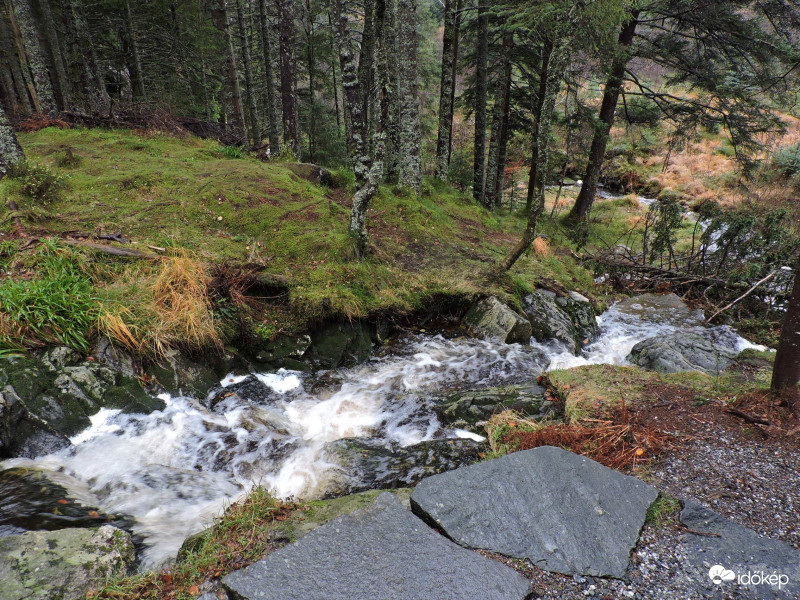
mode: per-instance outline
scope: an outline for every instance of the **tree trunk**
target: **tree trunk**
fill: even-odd
[[[492,208],[500,207],[505,165],[505,150],[507,146],[507,132],[509,120],[510,104],[511,78],[512,72],[510,59],[513,45],[513,37],[512,33],[506,33],[503,38],[503,64],[502,74],[498,79],[498,88],[495,94],[495,103],[493,111],[493,118],[485,185],[486,205]]]
[[[141,99],[145,97],[144,74],[142,68],[139,50],[133,23],[133,18],[130,0],[125,0],[125,27],[128,44],[129,64],[131,68],[132,90],[134,99]]]
[[[314,164],[315,160],[314,155],[316,147],[316,127],[317,121],[315,113],[316,97],[315,78],[316,64],[314,42],[315,29],[314,27],[316,15],[313,11],[311,0],[306,0],[305,7],[308,25],[305,29],[306,33],[306,46],[309,92],[309,110],[308,147],[309,161]]]
[[[24,159],[24,154],[19,144],[3,107],[0,104],[0,180],[6,173],[9,166],[19,161]]]
[[[6,109],[11,115],[24,114],[30,114],[33,110],[28,89],[25,84],[21,69],[20,61],[17,56],[9,25],[4,17],[4,7],[0,4],[0,74],[5,91],[10,98],[10,103],[6,104]]]
[[[218,0],[215,22],[216,27],[225,35],[227,58],[227,76],[226,81],[227,93],[230,97],[230,102],[233,113],[233,126],[237,134],[246,140],[246,124],[239,80],[239,72],[226,2],[228,0]]]
[[[421,195],[422,181],[421,131],[418,76],[416,0],[398,0],[397,13],[400,66],[400,87],[399,91],[400,113],[399,183],[403,186],[413,189],[417,195]]]
[[[281,94],[284,144],[291,149],[295,156],[299,157],[299,136],[297,98],[295,66],[295,0],[277,0],[278,15],[280,67],[280,88]]]
[[[488,22],[489,0],[479,0],[478,6],[475,87],[474,117],[475,121],[473,171],[473,197],[478,203],[485,204],[486,123],[487,88],[488,70]]]
[[[593,204],[611,128],[613,124],[616,108],[622,87],[622,80],[630,56],[628,51],[634,37],[639,11],[634,10],[630,21],[625,24],[618,38],[619,45],[605,87],[599,116],[599,120],[596,124],[588,160],[581,189],[574,205],[567,217],[567,221],[576,221],[587,217]]]
[[[110,109],[110,98],[106,90],[99,70],[97,57],[90,30],[76,0],[64,0],[63,7],[69,42],[69,60],[73,69],[72,78],[81,82],[82,94],[79,105],[90,113],[103,114],[108,113]]]
[[[771,385],[771,392],[787,404],[795,415],[800,419],[800,392],[797,387],[800,382],[800,260],[798,260],[793,287],[783,324],[774,363]]]
[[[275,81],[272,58],[272,46],[270,36],[270,29],[267,17],[267,9],[266,0],[259,0],[259,13],[261,44],[266,92],[267,131],[271,152],[277,152],[280,148],[280,137],[275,97]]]
[[[364,116],[365,128],[363,134],[369,145],[370,136],[369,136],[371,117],[370,103],[373,87],[373,73],[375,62],[376,39],[375,22],[375,1],[364,4],[364,23],[361,38],[358,65],[358,73],[359,87],[361,91],[362,112]]]
[[[38,6],[43,26],[43,31],[47,44],[55,77],[56,87],[59,104],[62,110],[72,110],[72,87],[68,76],[62,48],[49,0],[38,0]]]
[[[458,43],[461,0],[445,0],[444,16],[443,50],[441,71],[437,142],[435,176],[444,181],[448,179],[452,142],[453,117],[454,109],[454,97],[453,93],[456,73]]]
[[[380,41],[386,53],[383,77],[383,92],[387,96],[381,100],[385,101],[387,113],[383,122],[386,140],[385,177],[387,181],[395,182],[399,180],[401,133],[400,69],[398,29],[396,0],[383,0],[382,9],[384,13],[382,24],[382,33]]]
[[[544,210],[545,198],[545,177],[549,155],[549,140],[555,103],[560,86],[563,71],[566,66],[568,54],[566,40],[560,40],[557,46],[553,48],[546,63],[542,65],[542,73],[546,72],[544,83],[539,120],[536,138],[534,142],[536,160],[532,167],[537,174],[533,182],[534,188],[529,194],[532,198],[526,229],[520,242],[511,250],[502,263],[502,269],[509,270],[534,240],[539,217]]]
[[[28,66],[31,73],[35,90],[35,96],[34,100],[38,112],[54,114],[57,110],[53,88],[43,56],[31,5],[31,0],[12,0],[13,11],[9,11],[12,22],[12,28],[15,24],[20,33]]]
[[[532,111],[533,117],[532,140],[533,138],[531,161],[526,199],[526,210],[530,213],[531,209],[532,211],[535,192],[539,175],[538,166],[538,156],[539,146],[537,142],[539,133],[539,129],[541,121],[543,101],[547,91],[547,82],[549,74],[549,67],[553,49],[552,43],[547,39],[542,46],[541,55],[538,92],[532,100]]]
[[[260,144],[261,138],[256,101],[256,96],[254,83],[253,70],[248,32],[241,4],[241,0],[236,0],[236,13],[238,25],[238,30],[243,62],[245,83],[245,91],[247,100],[250,135],[253,144],[256,145]]]

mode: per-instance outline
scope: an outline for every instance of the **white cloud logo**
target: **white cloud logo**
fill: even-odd
[[[733,571],[725,568],[721,565],[713,565],[709,571],[709,576],[714,584],[719,585],[727,581],[731,581],[735,579],[735,575]]]

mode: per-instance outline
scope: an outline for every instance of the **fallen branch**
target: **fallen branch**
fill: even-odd
[[[125,244],[129,244],[132,242],[123,236],[122,236],[121,232],[111,234],[97,235],[97,239],[104,240],[114,241]]]
[[[120,248],[100,244],[96,244],[88,242],[80,242],[68,240],[61,240],[65,243],[74,246],[87,248],[96,251],[116,256],[135,258],[151,259],[158,259],[158,255],[144,253],[136,250],[124,248]]]
[[[751,424],[756,424],[770,426],[773,424],[771,422],[763,418],[755,416],[749,414],[734,408],[729,408],[724,411],[727,413],[740,418]]]
[[[730,308],[740,301],[744,299],[758,287],[772,278],[777,274],[778,270],[773,270],[770,274],[763,278],[752,286],[743,294],[724,307],[715,312],[712,316],[707,319],[704,323],[708,324],[717,316],[722,312]]]

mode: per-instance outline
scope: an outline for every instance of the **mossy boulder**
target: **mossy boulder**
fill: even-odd
[[[463,322],[469,332],[476,338],[503,343],[512,343],[529,344],[531,335],[531,323],[494,297],[490,296],[479,301],[472,306],[465,316]]]
[[[529,419],[543,419],[555,416],[555,405],[544,398],[545,389],[535,383],[454,392],[433,401],[434,409],[441,424],[446,427],[460,428],[479,434],[485,434],[485,425],[492,416],[505,410],[513,410]]]
[[[137,381],[96,362],[83,361],[75,364],[75,357],[68,352],[47,351],[41,359],[30,357],[0,358],[0,458],[23,456],[30,458],[57,450],[69,445],[69,438],[90,425],[89,417],[103,408],[119,409],[131,413],[148,413],[164,407],[164,403],[146,392]]]
[[[332,322],[324,325],[311,334],[311,345],[302,353],[302,360],[315,368],[322,369],[329,369],[353,366],[368,359],[372,352],[372,329],[367,323],[359,322]]]
[[[549,290],[538,289],[524,298],[523,306],[525,313],[532,325],[532,335],[538,342],[558,341],[565,345],[570,352],[577,353],[586,345],[595,339],[599,332],[594,309],[588,299],[574,292],[569,295],[561,296]]]
[[[76,600],[84,598],[89,590],[103,586],[108,578],[126,573],[134,562],[135,557],[134,546],[128,533],[109,525],[94,529],[71,528],[54,531],[34,531],[0,538],[0,597],[4,600]]]

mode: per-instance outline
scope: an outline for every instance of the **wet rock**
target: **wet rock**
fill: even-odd
[[[446,427],[459,428],[483,435],[485,431],[484,426],[493,415],[506,410],[512,410],[530,419],[543,419],[555,416],[555,405],[544,398],[545,389],[534,383],[523,384],[477,390],[467,390],[454,392],[443,397],[432,401],[434,409],[441,424]]]
[[[477,597],[493,600],[523,600],[529,594],[529,582],[507,566],[459,547],[427,527],[390,494],[381,494],[372,506],[338,518],[315,530],[296,542],[273,553],[262,560],[223,579],[223,585],[236,600],[324,600],[390,598],[397,600],[471,600]]]
[[[714,343],[707,334],[684,332],[679,332],[672,334],[649,338],[635,345],[627,359],[631,363],[646,369],[666,373],[673,373],[683,371],[699,371],[714,375],[718,374],[732,363],[737,353],[735,349]]]
[[[353,366],[368,359],[372,351],[371,330],[367,324],[359,322],[352,323],[330,323],[322,327],[311,334],[311,344],[303,354],[303,360],[318,369],[330,369]]]
[[[100,513],[95,507],[87,506],[72,498],[65,487],[55,482],[45,473],[36,469],[18,467],[0,471],[0,537],[35,530],[55,530],[72,527],[90,528],[99,527],[113,518]]]
[[[42,361],[29,357],[0,359],[0,457],[33,457],[60,449],[70,444],[68,439],[90,425],[89,417],[104,407],[120,409],[126,412],[147,413],[165,406],[162,401],[147,394],[137,381],[94,362],[82,362],[72,366],[72,358],[64,360],[65,353],[57,353]]]
[[[528,559],[537,567],[565,574],[624,577],[630,556],[644,522],[647,509],[657,496],[656,489],[636,479],[605,467],[587,458],[553,447],[541,447],[515,453],[424,479],[414,490],[411,501],[414,512],[443,530],[454,541],[468,547],[485,549],[509,556]]]
[[[506,343],[530,344],[531,326],[529,322],[500,301],[493,297],[487,297],[474,304],[464,317],[464,323],[472,335],[481,339]]]
[[[286,366],[289,361],[293,365],[302,359],[304,354],[312,346],[312,341],[310,335],[302,335],[300,336],[277,336],[274,340],[265,343],[261,345],[261,349],[256,356],[257,361],[279,367]]]
[[[191,359],[176,349],[171,349],[166,351],[163,359],[149,370],[156,382],[167,392],[173,394],[179,394],[201,398],[205,396],[212,387],[219,382],[220,378],[227,372],[229,372],[228,365],[220,364],[217,357],[203,363],[198,362]]]
[[[717,597],[720,592],[733,593],[736,598],[764,599],[769,598],[800,598],[800,551],[784,542],[761,537],[753,531],[738,525],[694,501],[687,501],[679,519],[688,529],[710,535],[687,534],[686,541],[693,579],[699,586],[703,597]],[[733,574],[735,579],[731,580],[723,579],[718,585],[711,581],[710,568],[718,564]],[[755,579],[752,574],[759,574]]]
[[[128,353],[112,344],[108,338],[100,338],[93,349],[92,355],[98,363],[104,365],[128,378],[136,379],[139,372],[139,368],[136,362]]]
[[[82,358],[78,352],[68,347],[58,346],[45,351],[41,360],[53,370],[57,370],[69,366],[73,366],[79,363]]]
[[[85,597],[88,590],[102,586],[109,577],[125,573],[134,562],[134,547],[128,533],[108,525],[95,529],[66,529],[50,532],[38,531],[0,538],[0,596],[5,600],[77,600]]]
[[[370,489],[384,489],[413,486],[424,477],[451,470],[480,460],[480,454],[486,450],[486,444],[466,439],[451,439],[427,441],[405,447],[386,448],[380,441],[366,438],[347,438],[328,443],[325,448],[325,460],[338,467],[332,474],[326,490],[326,496],[337,496]]]
[[[554,293],[547,290],[536,290],[535,292],[525,297],[523,303],[523,308],[532,326],[532,335],[538,342],[545,342],[555,339],[562,343],[572,352],[577,352],[581,346],[576,339],[575,329],[569,314],[556,301],[557,297]]]
[[[599,329],[596,312],[588,299],[576,292],[570,292],[569,296],[556,298],[556,303],[567,313],[573,326],[573,335],[577,346],[582,347],[594,341],[599,336]]]

